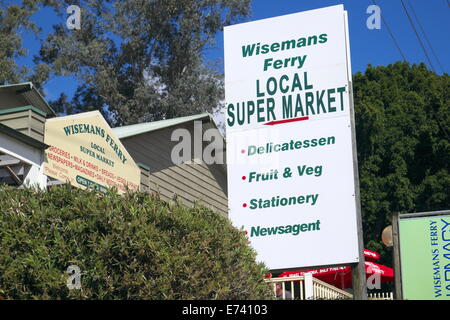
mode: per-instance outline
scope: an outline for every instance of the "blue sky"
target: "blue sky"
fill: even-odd
[[[352,66],[353,73],[360,71],[363,72],[369,63],[375,66],[380,65],[387,65],[403,59],[400,54],[389,34],[386,27],[383,23],[380,30],[369,30],[365,24],[369,16],[366,12],[368,6],[373,4],[372,0],[252,0],[252,14],[246,21],[251,21],[339,4],[343,4],[349,15],[349,26]],[[402,0],[410,11],[408,3],[412,5],[419,20],[445,72],[450,72],[450,43],[449,39],[450,27],[450,8],[447,0]],[[406,59],[411,63],[424,62],[430,67],[425,55],[403,10],[401,0],[376,0],[383,16],[387,21]],[[72,97],[77,85],[77,80],[72,77],[55,77],[44,85],[44,93],[49,101],[56,98],[63,92]],[[66,22],[59,18],[49,9],[42,9],[33,16],[33,20],[42,28],[44,35],[52,30],[52,25]],[[39,49],[39,40],[30,34],[24,34],[24,46],[28,51],[28,55],[17,60],[18,64],[32,65],[32,59]],[[205,52],[206,60],[219,61],[219,70],[223,70],[223,33],[218,33],[216,40],[216,44]],[[422,34],[419,26],[416,21],[416,27],[428,49],[428,54],[437,73],[441,74],[442,70]],[[415,19],[414,15],[410,10],[411,18]]]

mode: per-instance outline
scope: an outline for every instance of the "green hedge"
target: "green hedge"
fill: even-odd
[[[255,263],[255,252],[249,247],[245,234],[233,227],[227,219],[204,207],[189,208],[175,202],[167,203],[145,193],[131,193],[123,197],[113,192],[103,195],[66,186],[57,187],[48,192],[39,192],[29,189],[19,189],[0,186],[0,296],[7,299],[271,299],[271,291],[263,280],[266,269],[262,264]],[[66,284],[69,276],[66,272],[69,265],[78,265],[81,270],[81,289],[68,289]]]

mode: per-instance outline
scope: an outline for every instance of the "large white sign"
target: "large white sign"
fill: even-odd
[[[234,225],[245,230],[252,245],[258,253],[258,260],[264,262],[271,269],[282,269],[358,262],[357,210],[356,210],[349,83],[351,76],[346,13],[341,5],[273,18],[225,27],[225,76],[226,96],[229,217]]]

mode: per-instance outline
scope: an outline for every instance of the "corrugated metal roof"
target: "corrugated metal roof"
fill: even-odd
[[[203,113],[201,114],[176,118],[151,122],[137,124],[119,127],[113,128],[113,132],[116,134],[119,139],[125,138],[149,132],[169,127],[174,126],[187,122],[208,118],[212,121],[212,116],[208,113]]]
[[[13,92],[23,97],[23,99],[32,105],[49,115],[55,116],[56,114],[54,111],[40,93],[33,85],[31,82],[26,82],[24,83],[15,84],[7,85],[0,85],[0,90],[2,91]]]

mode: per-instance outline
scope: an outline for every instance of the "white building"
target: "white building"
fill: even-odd
[[[49,147],[44,142],[44,134],[45,118],[55,116],[54,112],[45,100],[32,84],[32,82],[17,84],[0,86],[0,184],[5,184],[19,186],[33,186],[41,188],[46,188],[47,184],[47,178],[43,173],[44,150]]]

